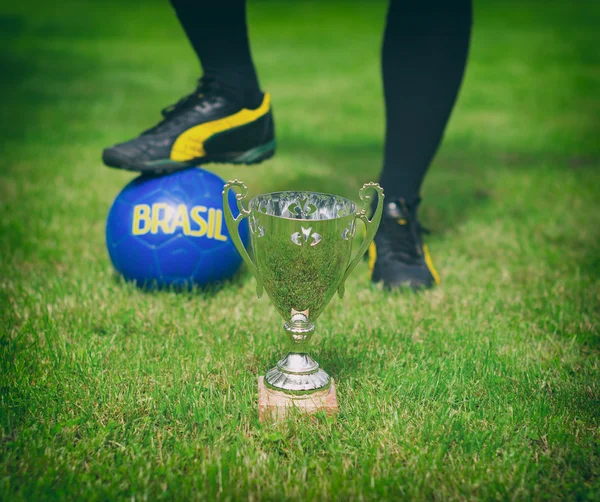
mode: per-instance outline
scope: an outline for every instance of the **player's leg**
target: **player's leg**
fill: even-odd
[[[194,91],[175,104],[164,109],[161,122],[136,138],[103,150],[103,160],[107,166],[158,174],[209,162],[256,163],[272,156],[275,150],[274,125],[269,95],[261,92],[251,55],[248,37],[245,0],[171,0],[177,15],[202,65],[203,75]]]
[[[431,286],[439,281],[426,247],[421,240],[422,229],[417,219],[421,183],[440,143],[459,90],[466,63],[471,29],[472,13],[471,0],[446,1],[442,0],[390,0],[382,52],[382,65],[386,118],[386,132],[383,169],[380,180],[386,196],[384,214],[381,225],[370,251],[370,262],[373,282],[383,281],[387,287],[406,285],[414,288]]]

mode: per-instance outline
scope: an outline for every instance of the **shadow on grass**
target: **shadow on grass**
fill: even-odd
[[[112,279],[115,284],[150,295],[174,293],[182,296],[195,297],[201,297],[207,299],[215,298],[222,291],[226,289],[236,288],[241,289],[246,282],[254,279],[243,265],[235,274],[234,276],[229,279],[204,285],[195,284],[191,281],[179,284],[160,284],[155,280],[150,280],[140,284],[134,280],[126,279],[117,271],[113,269]]]

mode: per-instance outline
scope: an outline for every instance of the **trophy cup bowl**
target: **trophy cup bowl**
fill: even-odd
[[[306,191],[287,191],[264,194],[251,198],[246,209],[243,204],[248,189],[239,179],[226,183],[223,192],[225,222],[234,244],[257,281],[257,296],[261,297],[264,289],[285,321],[284,327],[292,344],[290,352],[266,373],[264,380],[266,387],[298,398],[327,390],[331,383],[331,378],[307,352],[306,346],[314,331],[314,323],[336,292],[343,298],[345,281],[367,250],[379,226],[383,208],[383,190],[377,183],[367,183],[360,189],[359,196],[363,203],[361,208],[353,201],[340,196]],[[366,225],[366,234],[353,260],[351,254],[357,219],[361,219]],[[238,228],[240,221],[247,216],[249,220],[251,247],[248,253],[239,237]],[[235,189],[239,215],[234,218],[228,202],[228,191]],[[378,203],[371,219],[367,217],[373,194],[377,194]]]

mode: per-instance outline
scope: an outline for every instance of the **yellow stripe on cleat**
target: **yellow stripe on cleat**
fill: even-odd
[[[178,137],[173,145],[170,156],[171,160],[183,162],[202,157],[206,155],[204,148],[204,142],[213,135],[220,132],[247,124],[252,122],[269,112],[270,106],[270,95],[266,92],[262,104],[256,110],[243,109],[236,113],[226,117],[195,126],[185,131]]]
[[[428,268],[433,277],[436,284],[437,285],[441,284],[440,283],[440,278],[438,273],[433,264],[427,245],[423,244],[423,249],[424,257],[426,265]]]
[[[369,277],[372,278],[374,268],[377,257],[377,252],[376,245],[374,241],[372,241],[370,245],[368,250],[369,260],[369,269],[370,273]]]

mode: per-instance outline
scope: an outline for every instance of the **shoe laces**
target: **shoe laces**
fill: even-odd
[[[416,207],[410,210],[402,199],[396,202],[401,207],[401,214],[398,216],[393,216],[385,213],[381,222],[381,230],[387,244],[387,246],[383,246],[382,253],[393,259],[402,261],[408,263],[417,263],[421,261],[423,257],[421,234],[430,234],[429,230],[420,224],[416,217]]]
[[[164,108],[161,112],[164,118],[168,118],[174,114],[193,105],[196,105],[199,101],[206,100],[217,95],[220,88],[219,83],[213,78],[204,76],[198,79],[198,83],[196,89],[191,93],[183,97],[175,103]]]
[[[175,103],[168,106],[161,110],[163,118],[158,124],[143,132],[142,134],[146,134],[159,132],[165,124],[172,124],[177,114],[185,110],[197,105],[201,102],[210,100],[220,95],[220,84],[213,78],[204,76],[199,79],[195,90],[189,94],[181,98]]]

